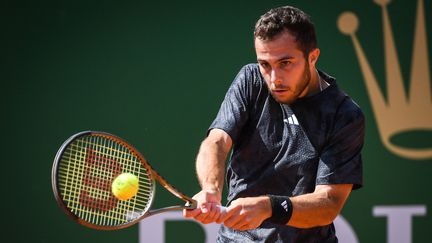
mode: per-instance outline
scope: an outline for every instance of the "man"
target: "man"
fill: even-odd
[[[194,196],[198,203],[198,209],[184,211],[184,216],[195,219],[205,224],[213,222],[222,223],[217,242],[337,242],[333,221],[340,212],[351,191],[362,186],[362,164],[360,152],[363,145],[364,133],[364,117],[359,107],[337,87],[335,79],[316,69],[316,63],[321,52],[317,47],[314,26],[309,17],[297,8],[287,6],[270,10],[259,19],[255,26],[254,41],[258,64],[245,65],[235,79],[226,95],[219,112],[200,148],[196,161],[196,171],[202,190]],[[227,171],[228,191],[228,206],[226,210],[220,209],[226,156],[233,149]]]

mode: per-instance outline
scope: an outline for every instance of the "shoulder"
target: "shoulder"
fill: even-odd
[[[261,74],[257,63],[252,63],[243,66],[238,73],[233,81],[231,85],[231,90],[236,90],[242,93],[251,99],[252,99],[262,93],[263,89],[264,91],[265,84],[264,80]]]
[[[259,72],[259,67],[257,63],[250,63],[245,65],[242,67],[242,71],[243,69],[244,71],[252,73]]]
[[[305,98],[295,103],[292,107],[298,119],[302,124],[311,141],[315,146],[315,147],[320,149],[332,138],[341,131],[354,130],[360,134],[364,133],[365,120],[363,112],[357,103],[347,94],[339,88],[334,78],[328,79],[329,76],[325,78],[328,83],[330,83],[330,86],[317,95]]]
[[[363,112],[357,103],[346,93],[341,89],[339,87],[336,82],[335,78],[319,70],[320,75],[331,85],[328,89],[322,92],[321,100],[325,111],[327,106],[332,114],[333,112],[337,116],[345,117],[349,119],[353,119],[364,118]]]
[[[365,119],[364,114],[362,110],[358,104],[347,94],[338,87],[336,86],[331,95],[337,98],[333,98],[334,104],[333,103],[334,114],[334,118],[337,125],[344,125],[354,123],[363,124]]]
[[[239,78],[250,81],[262,81],[262,77],[259,69],[258,64],[254,63],[249,63],[251,64],[247,64],[242,67],[237,76],[237,80]]]
[[[334,89],[331,93],[332,99],[333,100],[326,104],[332,103],[332,107],[321,107],[326,111],[324,117],[326,117],[326,136],[323,144],[328,144],[329,139],[337,141],[344,141],[341,143],[355,143],[356,140],[360,144],[362,143],[365,132],[365,117],[363,112],[359,105],[347,94],[335,85]],[[344,139],[349,139],[353,141],[348,142]]]
[[[364,114],[362,110],[358,104],[346,93],[338,87],[336,83],[333,83],[331,88],[322,98],[322,102],[320,105],[323,118],[327,121],[327,125],[328,132],[332,133],[336,132],[344,127],[351,127],[354,129],[359,129],[363,130],[365,125],[365,119]]]
[[[340,116],[346,117],[349,119],[364,119],[364,114],[360,107],[359,106],[352,98],[347,95],[345,97],[339,106],[337,113]]]

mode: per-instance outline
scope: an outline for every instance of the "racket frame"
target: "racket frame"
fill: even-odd
[[[193,199],[180,192],[151,167],[149,163],[139,151],[129,143],[123,139],[115,135],[106,132],[89,130],[77,133],[73,135],[65,141],[59,149],[54,159],[51,175],[52,187],[55,199],[56,199],[57,203],[70,218],[84,226],[98,230],[116,230],[132,226],[145,218],[161,213],[172,211],[177,211],[185,209],[191,210],[197,208],[197,202]],[[57,174],[60,161],[67,147],[74,141],[84,136],[99,136],[113,140],[116,142],[121,144],[129,149],[141,161],[142,166],[146,168],[152,181],[152,192],[148,202],[141,216],[133,220],[123,224],[118,225],[106,226],[93,224],[79,217],[70,210],[62,199],[60,189],[58,185],[58,178]],[[155,181],[157,181],[167,190],[180,199],[186,201],[185,205],[180,205],[160,208],[158,209],[151,209],[155,197],[156,187]]]

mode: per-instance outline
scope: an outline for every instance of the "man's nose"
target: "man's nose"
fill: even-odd
[[[274,84],[276,84],[276,85],[281,83],[281,78],[280,80],[279,72],[277,70],[273,69],[272,69],[270,73],[270,82]]]

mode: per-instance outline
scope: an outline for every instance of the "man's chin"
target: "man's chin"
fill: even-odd
[[[293,103],[297,100],[297,97],[280,97],[273,94],[272,93],[272,97],[279,103],[289,105]]]

